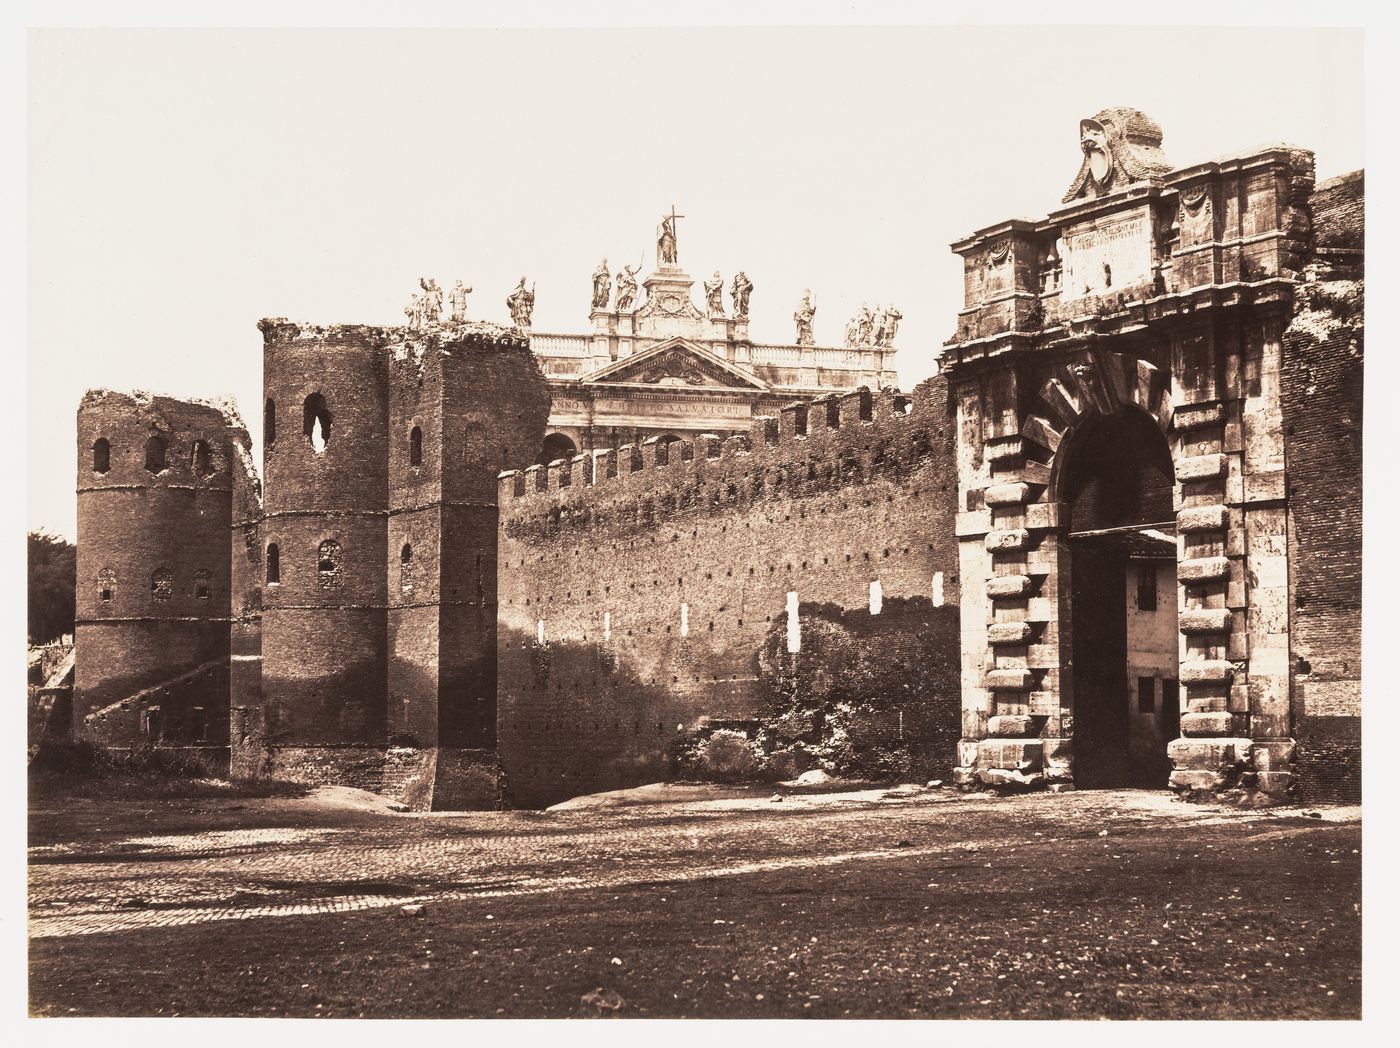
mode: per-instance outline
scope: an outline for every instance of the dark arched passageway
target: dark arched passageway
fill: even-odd
[[[1076,785],[1081,788],[1166,787],[1170,766],[1165,747],[1179,732],[1176,546],[1173,500],[1174,472],[1170,448],[1155,420],[1143,412],[1129,411],[1085,420],[1067,441],[1057,482],[1058,497],[1069,514],[1071,651],[1074,704],[1073,747]]]

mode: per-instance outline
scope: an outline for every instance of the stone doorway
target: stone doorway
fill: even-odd
[[[1069,511],[1070,584],[1068,593],[1073,701],[1074,782],[1078,788],[1167,787],[1171,767],[1166,747],[1179,733],[1178,644],[1175,516],[1173,510],[1173,469],[1170,448],[1157,423],[1144,412],[1130,410],[1087,418],[1063,450],[1059,492]]]

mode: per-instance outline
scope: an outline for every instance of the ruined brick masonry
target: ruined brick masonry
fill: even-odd
[[[904,662],[881,709],[863,728],[868,744],[912,745],[920,772],[949,773],[957,729],[957,567],[953,524],[955,491],[947,467],[951,446],[945,383],[933,378],[907,396],[861,392],[789,407],[776,419],[758,419],[750,436],[667,443],[656,441],[502,476],[499,751],[512,796],[518,804],[542,804],[584,792],[652,781],[672,775],[675,747],[711,723],[748,727],[774,707],[782,676],[760,665],[765,642],[799,662],[804,656],[803,630],[847,620],[861,634],[860,657],[874,663]]]
[[[532,805],[690,772],[706,759],[726,773],[783,777],[817,765],[1006,788],[1141,783],[1253,802],[1359,798],[1364,180],[1360,172],[1314,186],[1312,154],[1284,145],[1174,169],[1155,123],[1136,110],[1108,109],[1081,123],[1081,165],[1061,206],[1041,219],[991,224],[952,246],[965,260],[965,301],[934,377],[906,394],[862,389],[796,402],[737,436],[656,439],[536,466],[551,408],[550,389],[521,329],[457,322],[421,330],[263,321],[265,490],[260,491],[244,427],[230,406],[91,392],[78,409],[78,611],[73,730],[114,747],[148,741],[196,747],[233,774],[355,784],[424,808]]]

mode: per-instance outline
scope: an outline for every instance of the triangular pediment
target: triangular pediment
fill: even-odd
[[[644,384],[685,388],[750,389],[767,390],[767,385],[755,375],[719,357],[693,342],[678,337],[668,339],[637,354],[615,362],[583,379],[584,384]]]

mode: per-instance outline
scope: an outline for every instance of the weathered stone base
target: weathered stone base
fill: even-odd
[[[990,788],[1011,792],[1058,786],[1057,793],[1072,787],[1070,739],[1057,738],[1008,738],[1003,734],[1018,728],[1030,731],[1031,717],[993,717],[994,737],[974,742],[967,740],[960,744],[960,755],[975,759],[954,769],[954,783],[971,788]]]
[[[1245,738],[1199,738],[1183,737],[1168,744],[1168,755],[1174,767],[1169,780],[1169,786],[1185,799],[1208,799],[1249,807],[1257,807],[1288,802],[1293,795],[1295,778],[1291,764],[1295,746],[1292,740],[1287,739],[1256,742]],[[1198,714],[1201,718],[1218,716],[1213,714]]]
[[[498,807],[497,768],[495,751],[454,748],[370,747],[342,746],[311,747],[269,746],[258,766],[258,776],[309,785],[342,785],[378,793],[417,811],[442,810],[490,810]]]

